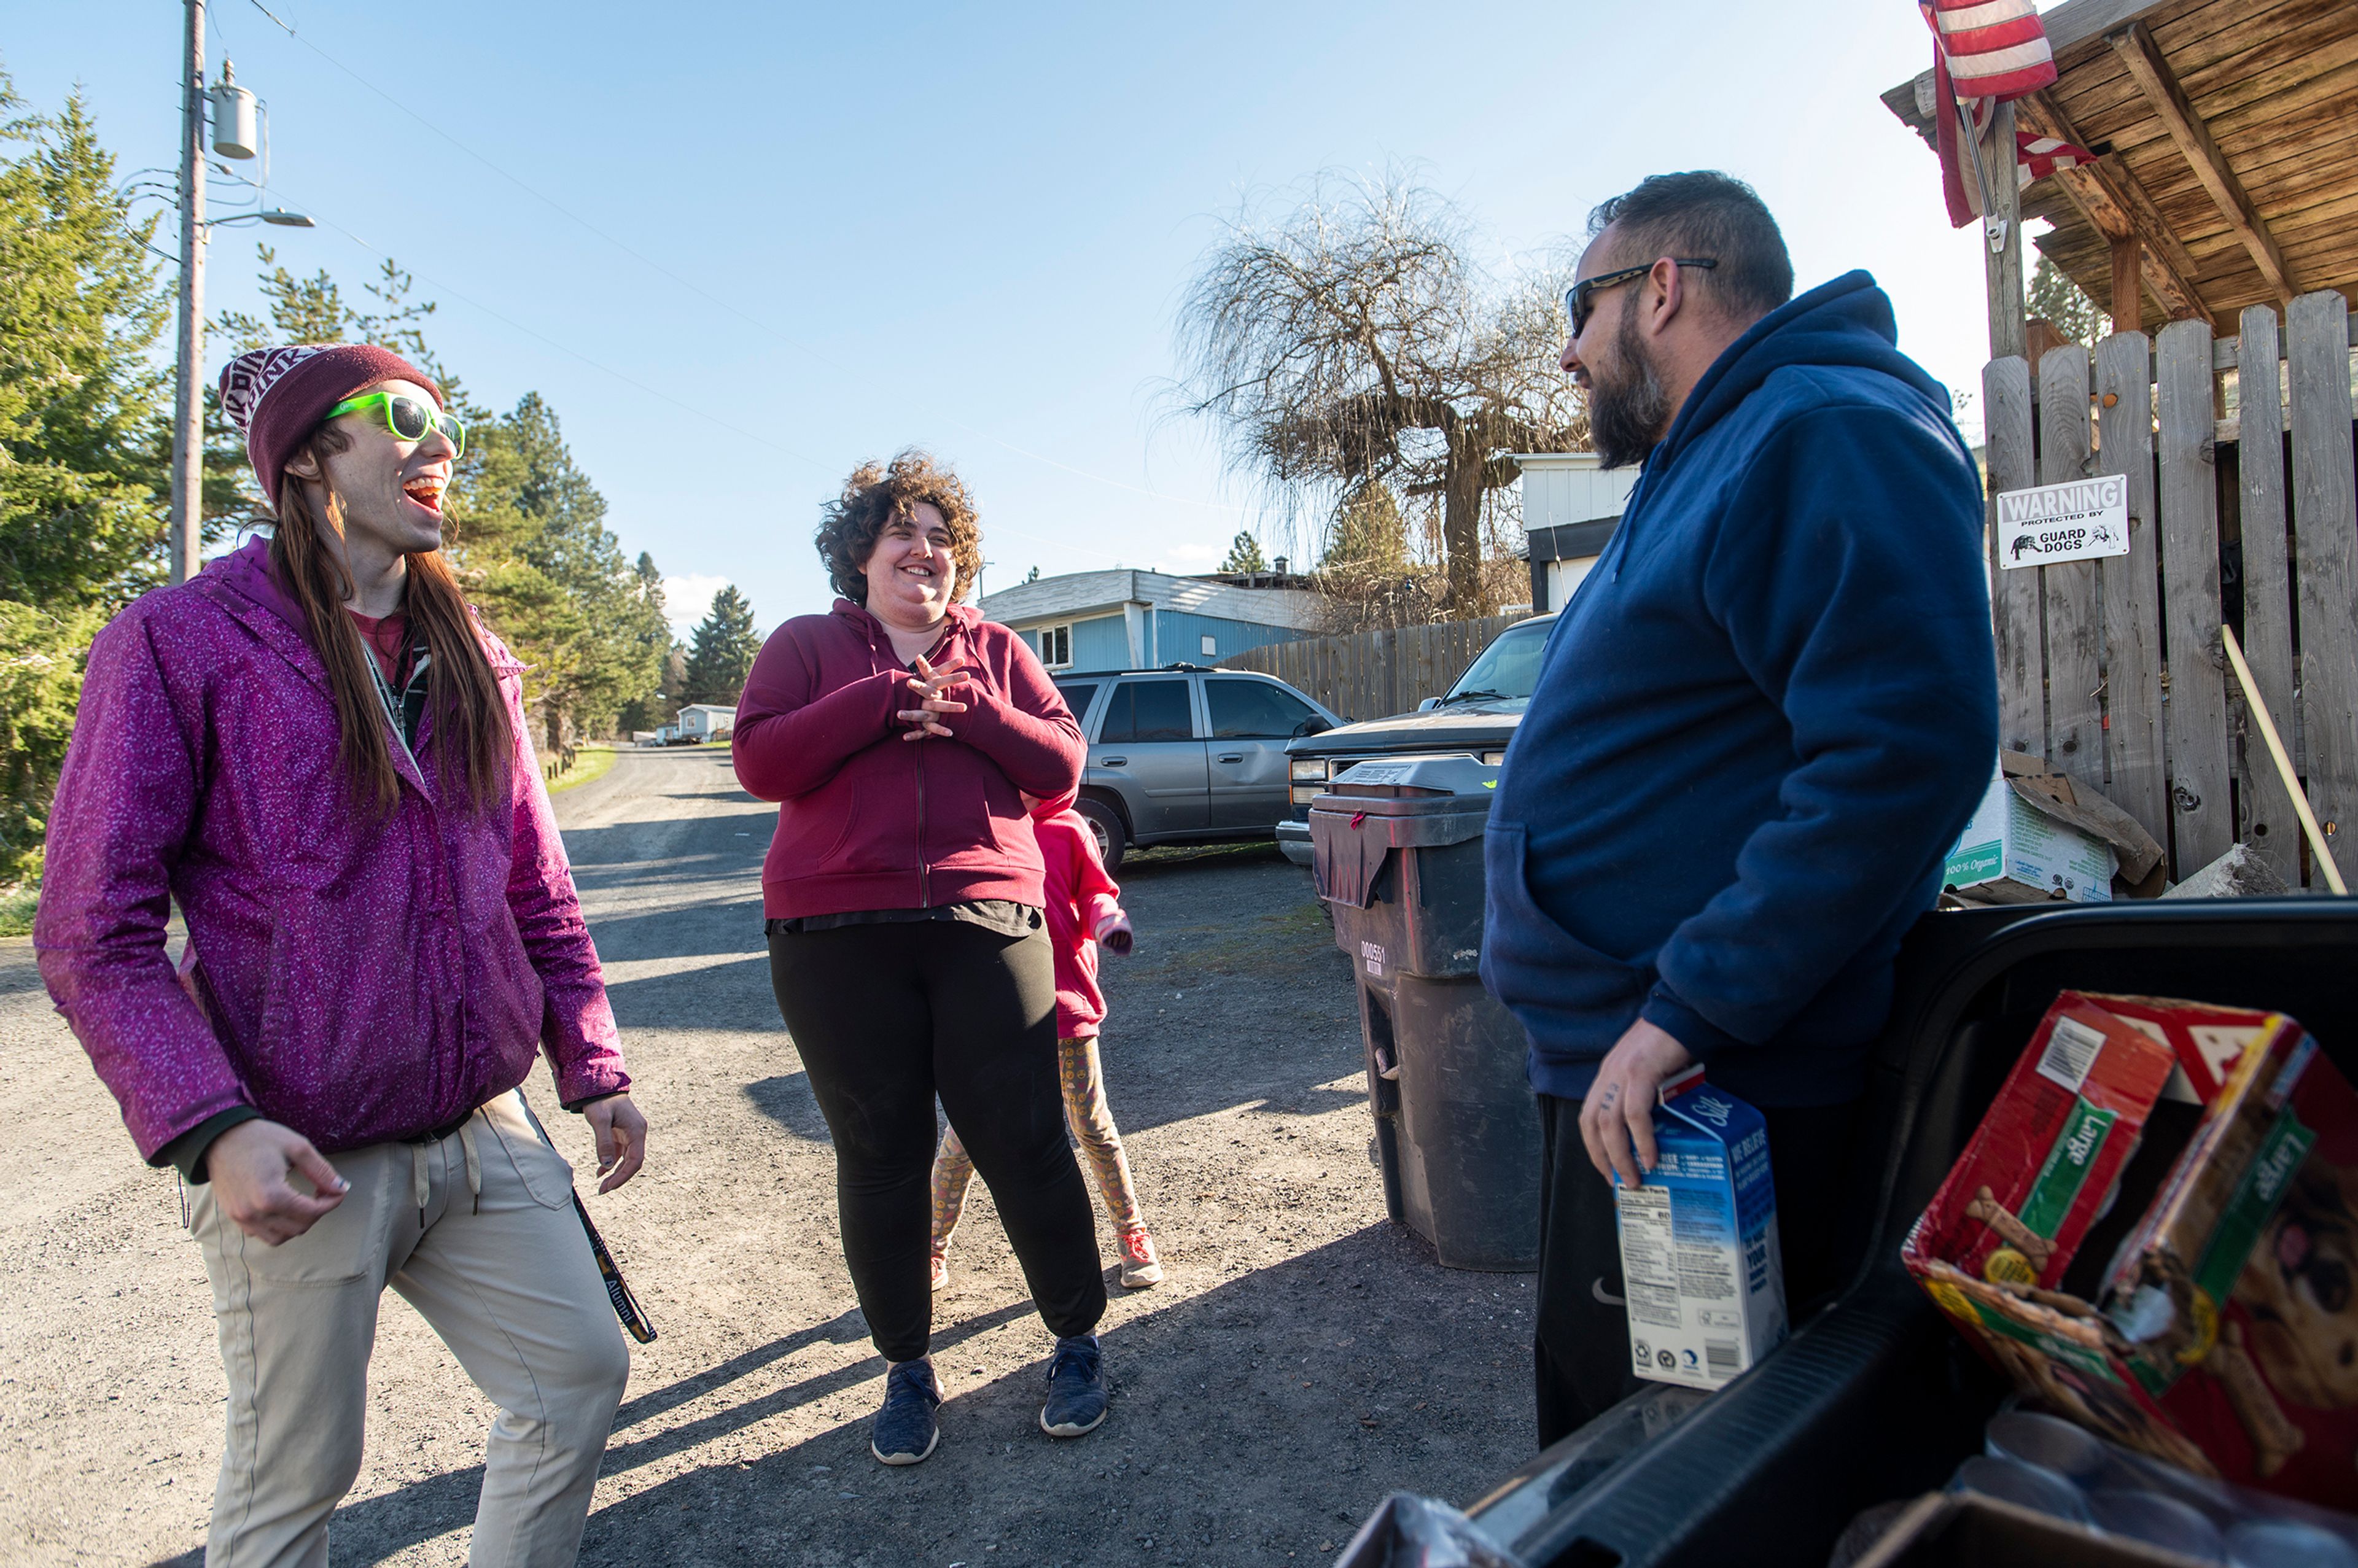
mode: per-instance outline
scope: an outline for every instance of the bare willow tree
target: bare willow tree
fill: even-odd
[[[1478,268],[1467,254],[1471,226],[1446,200],[1396,177],[1373,184],[1326,174],[1308,180],[1294,209],[1274,224],[1260,222],[1249,203],[1205,258],[1179,308],[1177,408],[1219,426],[1229,461],[1301,511],[1313,508],[1337,519],[1349,499],[1379,483],[1411,503],[1438,508],[1450,612],[1466,616],[1490,609],[1483,568],[1484,524],[1520,470],[1509,453],[1585,448],[1587,422],[1577,393],[1555,364],[1563,336],[1560,268],[1539,269],[1502,282]]]

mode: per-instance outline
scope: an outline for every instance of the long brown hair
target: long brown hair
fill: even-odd
[[[379,813],[390,812],[397,803],[399,784],[381,699],[367,662],[373,657],[343,606],[355,591],[355,583],[322,535],[330,529],[342,535],[341,511],[330,489],[326,517],[316,515],[301,481],[290,473],[283,481],[270,552],[276,573],[303,611],[312,644],[324,665],[340,729],[340,759],[357,788],[371,795]],[[458,784],[477,811],[489,811],[509,789],[513,739],[506,706],[459,585],[441,552],[407,554],[406,611],[412,631],[423,634],[428,655],[426,705],[435,722],[437,783],[446,792]],[[323,424],[301,447],[325,475],[327,457],[350,445],[343,433]]]

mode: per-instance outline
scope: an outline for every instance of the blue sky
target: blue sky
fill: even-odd
[[[981,503],[991,585],[1115,564],[1207,570],[1238,528],[1262,524],[1273,552],[1289,543],[1244,479],[1223,472],[1210,431],[1160,417],[1176,300],[1223,217],[1315,171],[1410,168],[1481,225],[1486,264],[1504,272],[1581,231],[1586,209],[1652,171],[1716,166],[1752,180],[1781,221],[1803,287],[1865,265],[1894,294],[1905,349],[1952,385],[1977,385],[1985,330],[1974,235],[1946,227],[1931,156],[1876,97],[1928,63],[1931,41],[1912,4],[1859,0],[1772,14],[1755,5],[1199,5],[1189,7],[637,5],[520,0],[460,10],[268,0],[292,38],[248,0],[214,0],[211,44],[271,106],[273,194],[322,220],[316,231],[262,230],[297,272],[324,265],[352,291],[391,254],[440,305],[431,340],[479,400],[501,406],[535,389],[551,400],[627,551],[652,550],[687,622],[723,579],[745,589],[764,629],[829,599],[808,538],[819,507],[858,461],[919,442],[957,464]],[[125,173],[173,157],[181,7],[171,0],[81,0],[12,10],[0,51],[23,96],[47,109],[79,82]],[[207,290],[211,310],[254,306],[252,225],[217,234]]]

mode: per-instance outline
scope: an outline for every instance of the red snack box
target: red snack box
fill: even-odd
[[[2346,1509],[2358,1503],[2358,1095],[2298,1022],[2282,1015],[2147,1000],[2200,1091],[2201,1071],[2239,1034],[2249,1044],[2209,1093],[2203,1119],[2108,1274],[2102,1301],[2116,1358],[2177,1427],[2201,1448],[2228,1479]]]
[[[2281,1014],[2168,1000],[2064,993],[1903,1249],[1908,1267],[1977,1348],[2049,1406],[2113,1440],[2196,1472],[2345,1509],[2358,1506],[2358,1095],[2297,1022]],[[2053,1234],[2054,1252],[2032,1268],[2039,1249],[1982,1236],[1967,1212],[2010,1158],[2040,1167],[2010,1213],[1989,1226],[2019,1235],[2058,1208],[2058,1195],[2034,1190],[2060,1174],[2053,1151],[2102,1124],[2107,1152],[2125,1118],[2106,1124],[2084,1084],[2058,1126],[2055,1097],[2026,1081],[2052,1055],[2058,1015],[2093,1028],[2093,1011],[2170,1057],[2169,1094],[2201,1101],[2201,1119],[2170,1156],[2168,1172],[2106,1269],[2098,1307],[2053,1286],[2087,1227],[2070,1228],[2088,1191],[2107,1192],[2120,1163],[2099,1184],[2098,1151]],[[2043,1158],[2031,1154],[2039,1131],[2054,1125],[2059,1141]],[[2110,1036],[2086,1076],[2096,1082],[2112,1050]],[[2160,1086],[2143,1069],[2132,1087]]]
[[[2057,1284],[2091,1226],[2106,1206],[2117,1178],[2179,1060],[2168,1041],[2079,993],[2066,991],[2051,1006],[1961,1157],[1907,1239],[1902,1258],[1920,1281],[1929,1281],[1933,1260],[1990,1282],[2038,1287]]]

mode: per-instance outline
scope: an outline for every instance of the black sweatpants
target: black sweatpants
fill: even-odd
[[[1067,1140],[1059,1083],[1052,954],[1044,929],[1014,938],[968,922],[934,921],[774,934],[769,938],[773,990],[834,1139],[839,1218],[847,1263],[877,1349],[893,1362],[927,1354],[931,1307],[928,1260],[936,1097],[991,1193],[1042,1318],[1060,1336],[1091,1333],[1107,1303],[1090,1200]]]
[[[1613,1188],[1590,1162],[1578,1126],[1583,1101],[1538,1095],[1542,1127],[1544,1165],[1541,1193],[1541,1258],[1534,1359],[1539,1443],[1545,1449],[1639,1388],[1632,1370]],[[1796,1319],[1847,1281],[1837,1277],[1836,1216],[1860,1108],[1855,1101],[1838,1107],[1762,1109],[1769,1148],[1787,1302]]]

